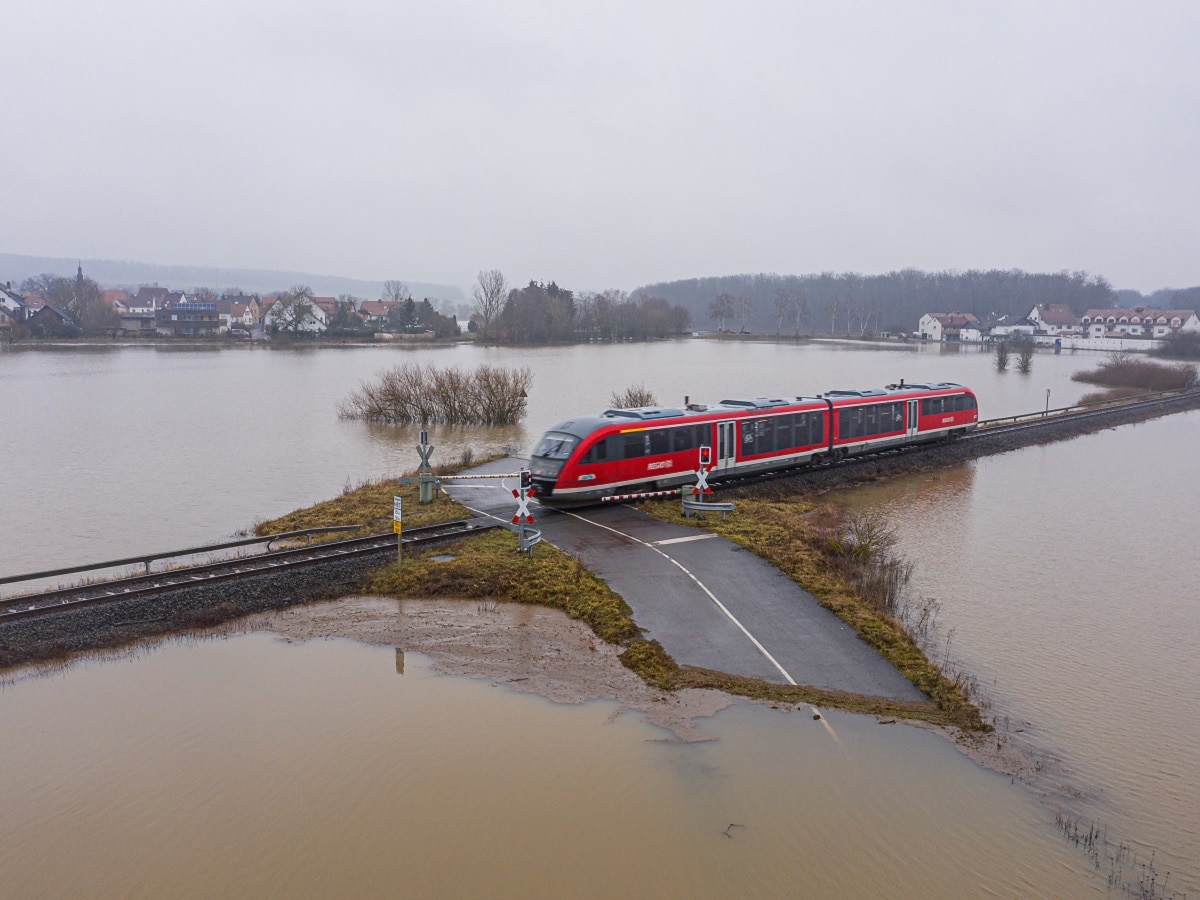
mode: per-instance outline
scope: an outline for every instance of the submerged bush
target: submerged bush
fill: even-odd
[[[629,387],[623,392],[619,393],[614,391],[610,397],[610,406],[615,409],[627,409],[653,406],[657,402],[654,393],[643,384],[643,382]]]
[[[384,424],[429,423],[483,425],[511,425],[523,419],[527,411],[527,393],[532,381],[532,372],[527,368],[509,368],[482,364],[470,371],[409,363],[382,372],[373,383],[365,383],[339,405],[338,413],[341,418]]]
[[[1131,357],[1124,354],[1115,353],[1094,369],[1075,373],[1070,377],[1075,381],[1111,387],[1135,388],[1145,391],[1158,391],[1183,389],[1196,384],[1197,372],[1194,366],[1186,364],[1169,365]]]

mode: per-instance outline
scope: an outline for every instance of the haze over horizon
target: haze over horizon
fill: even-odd
[[[1200,284],[1197,238],[1200,64],[1191,46],[1200,30],[1200,5],[1180,1],[1143,6],[1109,0],[981,7],[944,2],[825,4],[612,3],[582,10],[546,2],[413,4],[188,0],[168,5],[132,0],[116,10],[76,0],[16,0],[6,8],[8,67],[0,98],[13,139],[0,142],[6,216],[0,218],[0,253],[139,261],[164,265],[318,272],[372,281],[393,278],[468,286],[479,269],[500,268],[513,284],[552,279],[574,289],[599,289],[732,273],[967,269],[1084,270],[1141,292]]]

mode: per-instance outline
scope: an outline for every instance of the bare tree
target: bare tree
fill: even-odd
[[[808,303],[806,295],[800,291],[796,291],[794,295],[794,302],[793,309],[795,329],[795,335],[798,337],[801,331],[802,325],[808,320]]]
[[[718,323],[718,329],[724,332],[726,320],[732,316],[734,307],[734,298],[729,293],[722,293],[715,298],[709,308],[710,318]]]
[[[739,328],[739,333],[746,333],[746,328],[748,319],[754,308],[754,304],[752,299],[749,294],[743,293],[738,297],[737,304]]]
[[[793,299],[790,293],[784,288],[780,288],[776,293],[775,304],[776,328],[776,336],[781,333],[783,321],[788,315],[792,308]]]
[[[383,286],[383,300],[390,303],[400,303],[412,298],[412,295],[408,285],[402,281],[396,280],[386,280]]]
[[[503,311],[508,293],[508,285],[504,274],[498,269],[479,271],[473,292],[475,313],[478,317],[480,334],[483,338],[488,338],[492,327]]]
[[[192,293],[191,301],[198,303],[216,303],[220,298],[216,291],[208,287],[196,287]]]

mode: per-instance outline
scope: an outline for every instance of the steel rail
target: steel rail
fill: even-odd
[[[0,623],[13,620],[154,594],[182,587],[217,583],[278,570],[287,570],[334,560],[393,550],[396,546],[396,534],[383,533],[297,548],[290,548],[249,557],[176,569],[164,572],[75,586],[0,600]],[[499,527],[496,523],[471,519],[409,529],[401,536],[401,546],[417,546],[459,536],[464,536]]]
[[[199,555],[210,552],[261,543],[269,543],[278,540],[315,534],[359,530],[367,526],[360,524],[341,526],[330,526],[297,530],[271,535],[259,536],[193,548],[144,554],[127,558],[80,565],[39,572],[0,577],[0,585],[35,580],[63,575],[141,564],[147,566],[147,575],[150,562],[177,557]]]

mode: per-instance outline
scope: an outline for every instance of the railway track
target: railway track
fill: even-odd
[[[396,549],[396,536],[389,532],[301,547],[281,549],[245,557],[198,565],[187,566],[148,575],[140,575],[55,589],[0,599],[0,626],[7,622],[159,594],[175,589],[213,584],[254,575],[296,569],[326,562],[376,554]],[[497,523],[474,519],[467,519],[436,525],[405,529],[401,544],[405,548],[414,548],[499,527]],[[102,563],[93,568],[100,569],[108,565]]]

